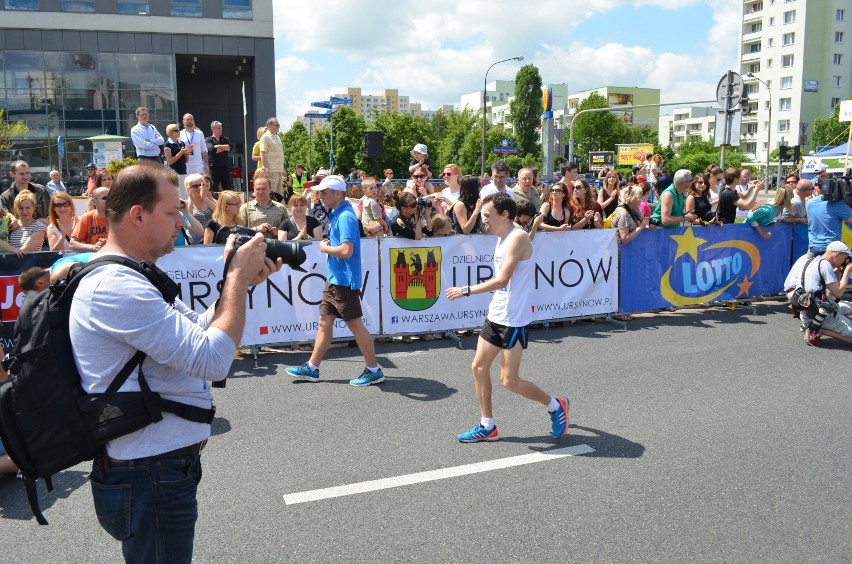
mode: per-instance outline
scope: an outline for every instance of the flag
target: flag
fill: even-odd
[[[245,92],[245,83],[243,80],[242,85],[242,93],[243,111],[244,117],[247,116],[247,108]]]

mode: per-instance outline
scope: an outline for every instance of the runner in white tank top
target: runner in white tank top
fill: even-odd
[[[547,406],[551,421],[551,436],[556,439],[566,434],[569,424],[567,398],[550,396],[533,383],[520,378],[519,371],[523,350],[527,348],[527,326],[532,319],[531,302],[534,268],[532,243],[527,233],[514,224],[517,206],[513,199],[503,194],[497,194],[486,199],[482,207],[482,221],[488,232],[499,237],[494,256],[495,276],[486,282],[470,286],[448,288],[445,293],[450,300],[479,293],[494,292],[486,320],[479,336],[475,358],[472,366],[476,393],[480,405],[481,423],[458,435],[458,440],[462,442],[494,441],[499,439],[493,416],[490,368],[498,354],[502,353],[501,380],[506,389]]]

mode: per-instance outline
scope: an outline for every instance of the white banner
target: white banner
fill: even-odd
[[[317,243],[305,247],[307,259],[303,267],[307,272],[295,271],[286,266],[262,284],[250,290],[247,303],[247,317],[241,345],[259,345],[273,343],[312,342],[317,332],[319,317],[318,309],[326,279],[326,255],[319,251]],[[223,246],[181,246],[156,262],[181,288],[181,300],[196,311],[204,311],[218,299],[224,258]],[[361,300],[365,325],[372,334],[380,334],[378,243],[376,239],[361,239],[361,247],[363,283]],[[352,337],[351,333],[342,320],[336,320],[334,337]]]
[[[451,302],[443,295],[447,287],[481,283],[493,277],[493,256],[496,240],[494,236],[473,235],[425,239],[420,241],[384,237],[381,244],[383,275],[381,286],[383,332],[387,334],[419,334],[431,332],[480,327],[486,316],[491,294],[479,294]],[[588,230],[566,233],[539,233],[534,240],[535,290],[531,307],[536,321],[542,321],[605,314],[617,311],[618,281],[618,251],[614,230]]]

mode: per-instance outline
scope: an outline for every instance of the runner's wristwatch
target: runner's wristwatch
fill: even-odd
[[[462,288],[461,290],[462,296],[469,296],[470,294],[470,287],[471,286],[467,285],[463,287]]]

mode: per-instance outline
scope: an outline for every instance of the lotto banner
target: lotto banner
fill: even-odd
[[[780,292],[791,263],[791,224],[779,223],[764,229],[772,234],[769,239],[762,239],[752,226],[739,224],[735,225],[660,229],[645,232],[621,248],[620,291],[620,309],[624,312],[648,311],[673,306],[686,306],[776,293]]]
[[[241,343],[245,345],[259,345],[272,343],[311,342],[316,336],[319,318],[319,307],[326,278],[326,255],[320,252],[318,242],[305,247],[307,260],[303,266],[306,272],[295,271],[285,266],[266,281],[249,291],[245,327]],[[181,287],[181,300],[197,312],[205,311],[219,296],[223,264],[223,246],[191,246],[177,248],[156,263]],[[377,239],[361,239],[361,247],[363,283],[361,301],[365,326],[373,334],[379,334],[379,273]],[[345,323],[337,319],[334,334],[335,338],[352,336]]]
[[[492,294],[479,294],[451,301],[443,294],[448,287],[478,284],[493,277],[493,255],[497,238],[493,236],[475,235],[416,240],[384,238],[381,243],[383,278],[381,283],[383,332],[387,334],[421,333],[480,327],[485,319]],[[534,290],[532,302],[528,305],[537,321],[606,314],[617,310],[618,261],[614,230],[596,230],[569,233],[539,233],[534,240]]]

